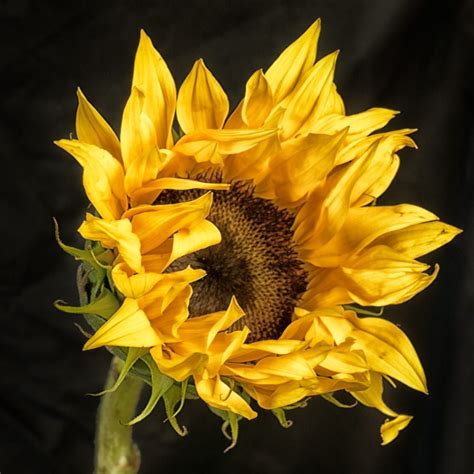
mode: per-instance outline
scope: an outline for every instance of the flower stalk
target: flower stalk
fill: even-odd
[[[132,426],[128,426],[126,422],[134,417],[135,411],[144,383],[136,377],[128,375],[116,390],[104,393],[99,406],[97,418],[95,448],[95,474],[137,474],[140,464],[140,452],[132,437]],[[113,357],[106,381],[105,390],[108,390],[114,386],[120,373],[123,363],[118,357]]]

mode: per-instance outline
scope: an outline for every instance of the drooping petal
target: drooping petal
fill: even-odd
[[[141,255],[141,245],[138,236],[133,232],[131,223],[128,219],[114,220],[104,220],[88,214],[85,222],[83,222],[78,231],[86,239],[100,241],[104,247],[111,248],[117,248],[119,253],[127,264],[137,272],[142,272]]]
[[[80,88],[77,89],[78,107],[76,117],[76,131],[78,139],[82,142],[94,145],[109,152],[114,157],[120,161],[121,157],[120,143],[115,133],[109,125],[87,99]]]
[[[135,59],[132,88],[136,88],[143,93],[144,99],[142,111],[150,118],[155,132],[156,140],[156,144],[161,148],[171,148],[173,144],[172,129],[176,105],[176,87],[172,76],[165,62],[153,45],[151,40],[142,29],[140,35],[140,40]]]
[[[392,441],[398,436],[399,432],[408,426],[413,417],[408,415],[398,415],[396,419],[391,420],[387,420],[381,427],[380,431],[382,439],[382,445],[386,445]]]
[[[364,353],[369,367],[374,371],[388,375],[414,389],[427,393],[426,378],[424,372],[416,352],[410,341],[403,331],[394,324],[381,318],[371,317],[358,318],[353,312],[346,312],[346,321],[339,318],[321,317],[322,321],[334,335],[336,343],[341,343],[347,338],[355,339],[353,349],[361,349]]]
[[[127,201],[123,185],[124,176],[122,166],[120,162],[112,156],[109,152],[94,145],[82,142],[78,140],[63,140],[53,142],[58,146],[68,152],[77,160],[84,170],[83,180],[84,188],[89,199],[95,208],[104,219],[119,219],[127,207]]]
[[[92,349],[104,346],[145,347],[151,347],[161,342],[155,332],[152,328],[146,314],[139,308],[136,300],[127,298],[124,301],[121,307],[110,319],[105,322],[87,342],[84,347],[84,350]]]
[[[206,378],[196,375],[194,377],[197,392],[202,399],[211,406],[217,408],[235,413],[242,416],[247,419],[254,419],[257,415],[257,414],[240,395],[235,392],[218,377],[212,378]]]
[[[319,37],[321,24],[319,18],[295,41],[283,51],[275,61],[268,69],[265,74],[272,91],[276,104],[283,99],[293,90],[295,86],[315,62],[317,42]]]
[[[224,90],[216,79],[205,65],[203,59],[196,61],[191,71],[184,81],[178,93],[177,108],[177,115],[179,123],[183,131],[187,134],[194,131],[206,129],[221,129],[229,110],[229,103]]]

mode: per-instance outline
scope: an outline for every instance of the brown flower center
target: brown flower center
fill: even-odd
[[[271,201],[253,196],[253,189],[249,184],[242,182],[234,182],[229,191],[217,191],[213,193],[213,203],[208,219],[218,227],[222,236],[221,243],[178,259],[170,266],[168,271],[175,271],[183,269],[189,265],[194,268],[203,268],[206,272],[206,276],[192,284],[193,292],[189,306],[190,316],[196,316],[227,309],[230,299],[234,294],[246,314],[231,328],[235,330],[248,326],[251,332],[247,341],[254,341],[278,338],[289,323],[299,296],[306,288],[306,273],[297,257],[294,247],[291,228],[295,218],[286,209],[278,209]],[[166,191],[161,194],[156,203],[174,203],[196,199],[206,191],[188,190],[186,191]]]

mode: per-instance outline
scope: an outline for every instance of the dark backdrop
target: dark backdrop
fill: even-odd
[[[282,430],[271,415],[262,414],[254,423],[242,422],[239,446],[225,456],[219,420],[198,402],[189,402],[181,419],[191,433],[182,440],[164,420],[161,408],[135,429],[143,454],[143,473],[329,473],[393,474],[397,473],[464,474],[473,471],[473,344],[473,232],[472,193],[473,177],[472,62],[474,13],[472,1],[443,1],[442,7],[423,0],[307,1],[101,1],[96,2],[0,0],[0,73],[1,83],[0,132],[2,195],[2,275],[0,429],[0,473],[89,473],[92,469],[94,418],[98,399],[84,395],[101,389],[110,357],[105,350],[82,353],[83,337],[73,325],[74,317],[56,312],[51,303],[58,297],[75,304],[75,263],[58,249],[53,238],[52,215],[59,220],[65,242],[79,243],[75,230],[83,217],[86,202],[81,185],[80,166],[51,143],[74,132],[75,89],[78,84],[118,130],[122,108],[128,95],[134,54],[141,26],[148,32],[180,83],[196,58],[203,57],[236,104],[248,77],[256,68],[265,67],[318,16],[323,20],[320,55],[341,48],[336,80],[350,114],[377,105],[404,111],[390,127],[418,127],[419,151],[403,151],[401,171],[381,203],[411,202],[428,208],[447,221],[464,229],[464,235],[426,260],[442,264],[439,278],[428,290],[403,306],[389,308],[385,315],[402,326],[416,346],[427,373],[430,391],[429,397],[401,388],[386,395],[397,410],[415,415],[412,425],[391,445],[381,448],[378,431],[383,415],[360,406],[346,411],[315,398],[305,410],[293,412],[294,427]]]

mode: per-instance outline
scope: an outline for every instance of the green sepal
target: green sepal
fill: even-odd
[[[170,390],[173,385],[173,380],[169,377],[161,373],[151,356],[148,355],[141,358],[147,365],[150,371],[151,377],[151,394],[146,406],[141,413],[125,424],[130,426],[135,424],[147,417],[152,411],[162,396],[163,396]]]
[[[119,304],[115,296],[106,288],[102,288],[102,291],[99,297],[92,302],[81,306],[71,306],[65,305],[60,301],[56,301],[53,305],[59,310],[67,313],[78,314],[94,314],[106,319],[110,318],[119,308]]]
[[[358,307],[350,305],[343,305],[344,309],[347,310],[351,310],[359,314],[378,317],[383,315],[384,309],[384,307],[380,307],[379,311],[377,312],[372,311],[368,310]]]
[[[184,436],[188,434],[187,428],[184,426],[181,427],[178,422],[175,415],[175,408],[177,404],[181,402],[182,396],[182,389],[178,384],[173,384],[169,389],[163,396],[167,418],[168,419],[164,421],[169,421],[174,430],[181,436]]]
[[[357,405],[357,401],[351,404],[346,404],[338,400],[330,393],[326,394],[322,394],[321,396],[326,400],[336,406],[340,408],[344,408],[346,409],[353,408]]]
[[[55,237],[58,244],[62,250],[72,256],[77,260],[91,262],[92,258],[88,250],[80,249],[67,245],[62,242],[60,238],[59,231],[59,225],[56,219],[53,217],[54,224],[55,228]]]
[[[98,393],[90,394],[88,395],[95,396],[99,396],[116,391],[125,379],[130,370],[137,361],[137,360],[143,356],[148,352],[148,348],[140,348],[130,347],[127,352],[127,356],[122,367],[119,375],[113,386],[110,388]]]
[[[242,417],[232,412],[224,410],[209,406],[209,409],[215,414],[220,417],[223,421],[221,428],[223,435],[232,443],[223,451],[226,453],[237,445],[238,440],[239,428],[239,422],[242,418]],[[230,427],[230,433],[228,432]]]
[[[293,425],[293,421],[291,420],[287,420],[286,415],[285,409],[283,408],[277,408],[271,410],[273,414],[277,419],[282,427],[284,428],[288,428],[292,426]]]

